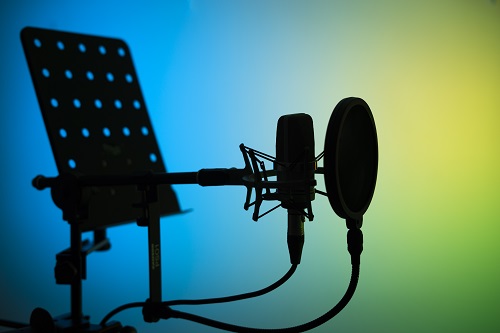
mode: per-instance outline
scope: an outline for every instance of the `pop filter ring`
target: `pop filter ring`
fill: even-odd
[[[376,128],[372,113],[366,102],[362,98],[350,97],[340,101],[334,109],[329,121],[325,138],[324,161],[324,171],[325,185],[330,203],[336,214],[341,218],[355,220],[361,222],[363,216],[371,202],[375,188],[378,168],[378,148]]]

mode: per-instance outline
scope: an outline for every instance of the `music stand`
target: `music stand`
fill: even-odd
[[[63,212],[63,219],[69,222],[71,229],[71,248],[58,254],[55,272],[57,284],[71,284],[71,314],[51,320],[46,310],[37,309],[32,313],[31,325],[43,329],[58,331],[99,332],[120,332],[121,324],[113,322],[105,327],[90,324],[88,316],[82,315],[82,279],[86,278],[86,257],[90,252],[109,249],[110,245],[106,235],[106,228],[134,221],[141,225],[141,215],[147,210],[152,220],[142,224],[149,227],[149,238],[154,237],[159,244],[159,216],[181,213],[176,196],[170,185],[158,185],[153,188],[130,185],[122,186],[98,186],[81,189],[75,185],[75,179],[83,175],[103,176],[165,173],[166,169],[154,134],[128,46],[123,40],[28,27],[21,31],[22,43],[59,174],[62,187],[56,190],[52,187],[52,196],[55,203]],[[161,300],[161,276],[159,272],[151,279]],[[94,231],[94,243],[82,242],[81,233],[88,231]]]

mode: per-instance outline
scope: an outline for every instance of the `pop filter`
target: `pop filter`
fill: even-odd
[[[376,183],[378,163],[378,149],[376,129],[372,113],[366,102],[360,98],[350,97],[340,101],[333,111],[329,121],[325,138],[324,157],[324,174],[325,184],[331,206],[337,215],[342,218],[362,221],[362,217],[371,202]]]

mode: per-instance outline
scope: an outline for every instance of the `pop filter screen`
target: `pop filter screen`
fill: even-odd
[[[325,170],[325,184],[330,202],[336,214],[343,218],[349,218],[359,220],[366,211],[372,199],[376,183],[378,163],[378,149],[376,129],[372,113],[366,102],[359,98],[350,97],[343,100],[336,106],[332,113],[327,129],[325,140],[324,166]]]

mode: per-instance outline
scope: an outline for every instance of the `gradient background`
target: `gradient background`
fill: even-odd
[[[378,129],[380,152],[379,176],[375,197],[365,217],[365,241],[359,289],[345,311],[313,332],[498,332],[500,325],[499,204],[500,186],[500,4],[489,0],[365,1],[54,1],[2,1],[0,9],[0,151],[2,171],[0,222],[0,317],[27,322],[33,307],[45,307],[55,316],[69,311],[69,287],[55,285],[53,274],[56,253],[69,246],[69,230],[47,192],[36,192],[29,183],[36,174],[56,175],[56,169],[18,34],[26,25],[122,38],[129,44],[168,171],[194,171],[206,167],[240,167],[243,163],[238,147],[242,143],[274,155],[275,125],[280,114],[308,112],[315,121],[317,152],[322,151],[325,130],[332,108],[345,96],[362,96],[372,108]],[[174,186],[183,209],[194,208],[192,213],[162,220],[164,299],[212,297],[250,291],[271,284],[289,268],[286,240],[286,211],[278,211],[254,224],[250,213],[242,210],[245,188],[202,188],[196,185]],[[213,318],[256,327],[280,327],[300,324],[326,312],[343,295],[351,272],[343,222],[332,212],[325,197],[314,201],[315,221],[306,226],[306,242],[301,266],[289,282],[280,289],[261,298],[233,304],[179,308]],[[88,257],[88,279],[84,283],[84,310],[96,323],[115,306],[148,298],[146,230],[132,224],[109,230],[113,250]],[[218,331],[178,319],[145,325],[138,308],[116,316],[122,323],[136,326],[142,332],[214,332]]]

